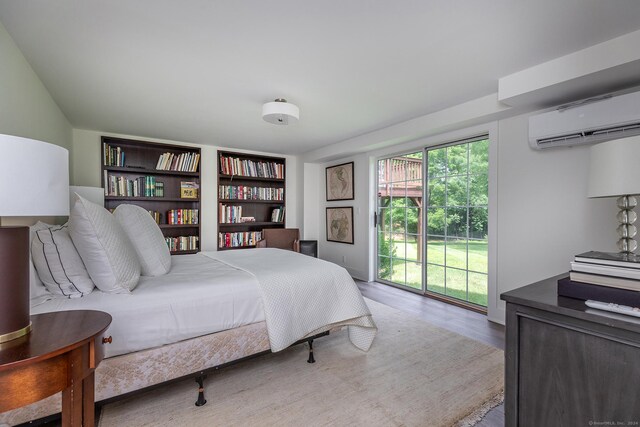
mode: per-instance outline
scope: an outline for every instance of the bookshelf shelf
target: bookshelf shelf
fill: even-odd
[[[201,173],[197,172],[175,171],[168,170],[164,170],[150,169],[139,167],[125,167],[109,166],[105,166],[104,170],[115,172],[129,173],[133,174],[156,175],[188,176],[195,177],[199,177]]]
[[[170,251],[171,255],[182,255],[191,254],[195,254],[199,252],[199,250],[183,250],[179,251]]]
[[[121,196],[105,196],[105,201],[109,200],[110,201],[138,201],[169,202],[180,202],[189,203],[200,202],[199,198],[197,199],[181,198],[175,198],[153,197],[143,197]]]
[[[284,183],[284,179],[275,178],[259,177],[254,177],[238,175],[233,175],[219,174],[219,177],[226,180],[241,181],[255,181]]]
[[[284,228],[286,159],[281,157],[275,157],[225,151],[218,151],[218,250],[251,248],[255,246],[255,242],[260,239],[262,230],[268,228]],[[256,220],[252,222],[226,222],[225,218],[236,218],[239,217],[252,217]],[[281,216],[273,215],[275,209],[281,211]],[[280,200],[265,200],[265,198],[282,199]],[[240,199],[237,195],[246,197]],[[278,221],[271,221],[272,217]],[[246,176],[250,174],[257,176]]]
[[[279,205],[283,205],[285,201],[279,200],[257,200],[237,199],[221,199],[217,200],[221,203],[232,204],[248,203],[253,204],[264,204]]]
[[[263,222],[259,222],[255,221],[257,222],[234,223],[219,223],[220,228],[221,227],[225,227],[246,226],[248,225],[253,226],[267,226],[264,228],[281,228],[285,225],[284,224],[283,222],[269,222],[267,221]]]
[[[200,224],[159,224],[159,228],[163,229],[182,228],[198,228]]]
[[[200,224],[168,224],[169,211],[177,211],[189,218],[195,215],[201,218],[200,198],[181,198],[181,188],[184,183],[194,183],[200,186],[200,148],[118,138],[103,136],[101,142],[102,186],[107,189],[105,199],[105,208],[114,209],[119,205],[124,203],[137,205],[154,212],[159,216],[159,226],[165,238],[171,240],[174,249],[178,246],[174,242],[189,242],[188,250],[170,250],[172,254],[186,254],[197,253],[200,249],[192,249],[195,241],[195,248],[201,248],[200,237],[201,233]],[[164,166],[182,170],[155,169],[164,154],[167,162]],[[163,196],[158,195],[162,190]],[[167,166],[171,162],[171,166]]]

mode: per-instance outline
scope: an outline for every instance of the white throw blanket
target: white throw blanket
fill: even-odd
[[[203,254],[249,273],[256,277],[261,289],[270,344],[273,352],[283,350],[297,341],[339,326],[348,326],[350,342],[363,351],[369,350],[378,329],[357,286],[347,271],[338,265],[294,252],[269,248],[258,249],[212,252],[203,252]]]

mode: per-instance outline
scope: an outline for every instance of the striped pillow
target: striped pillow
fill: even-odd
[[[67,224],[60,226],[53,226],[35,231],[31,246],[32,259],[40,279],[48,290],[54,294],[61,295],[71,298],[81,297],[90,293],[94,289],[94,285],[69,235]]]

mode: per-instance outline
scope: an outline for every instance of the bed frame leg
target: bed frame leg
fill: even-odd
[[[313,339],[309,339],[308,341],[309,349],[309,357],[307,361],[309,363],[315,363],[315,360],[313,352]]]
[[[195,378],[197,379],[195,379],[199,386],[198,393],[198,397],[196,402],[195,403],[196,406],[202,406],[206,404],[207,402],[205,398],[204,397],[204,388],[203,383],[206,376],[202,374],[200,374],[200,375]]]

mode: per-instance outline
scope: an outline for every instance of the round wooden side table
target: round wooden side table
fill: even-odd
[[[62,426],[94,426],[94,371],[104,356],[103,339],[102,335],[110,324],[112,319],[110,315],[100,311],[82,310],[45,313],[31,316],[32,330],[28,335],[0,344],[0,413],[30,404],[62,391]]]

